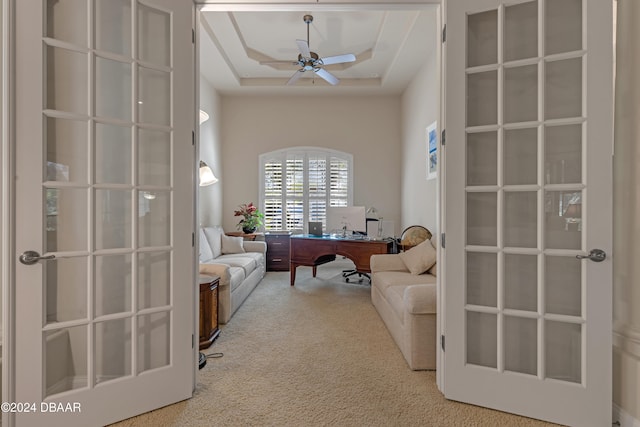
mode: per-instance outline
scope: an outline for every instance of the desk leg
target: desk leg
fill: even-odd
[[[297,264],[291,263],[290,264],[290,286],[294,286],[296,276],[296,272]]]
[[[317,265],[314,265],[312,268],[312,275],[315,279],[317,272]]]

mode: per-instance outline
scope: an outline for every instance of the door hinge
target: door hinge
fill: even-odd
[[[442,31],[442,43],[445,43],[446,41],[446,24],[445,24]]]
[[[192,350],[195,346],[195,336],[196,335],[192,334]]]
[[[195,234],[196,233],[192,232],[192,247],[195,247]]]
[[[441,133],[441,145],[444,146],[446,142],[446,129],[443,129]]]
[[[441,247],[444,248],[446,247],[445,242],[446,242],[445,233],[442,233],[441,236]]]
[[[195,44],[195,29],[192,29],[192,43]]]
[[[192,145],[195,145],[195,131],[192,130]]]
[[[445,351],[445,336],[443,335],[441,335],[441,347],[442,351]]]

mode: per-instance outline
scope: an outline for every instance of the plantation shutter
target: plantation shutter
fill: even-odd
[[[283,218],[282,214],[283,210],[283,162],[279,159],[272,159],[264,163],[264,175],[263,179],[264,185],[264,201],[261,205],[265,216],[264,223],[266,230],[278,230],[283,229]]]
[[[349,206],[349,201],[350,179],[349,162],[344,159],[334,157],[330,157],[330,206]]]
[[[308,193],[309,217],[309,221],[319,221],[326,225],[326,210],[327,202],[326,198],[327,192],[327,160],[326,155],[309,156],[308,163],[309,188]]]
[[[286,230],[303,229],[304,221],[304,159],[302,155],[292,155],[287,158],[286,163]]]
[[[260,206],[265,215],[264,224],[266,231],[279,230],[292,230],[303,231],[308,221],[320,221],[326,226],[326,214],[328,206],[350,206],[352,195],[352,156],[348,153],[318,148],[301,147],[265,153],[260,156],[261,177]]]

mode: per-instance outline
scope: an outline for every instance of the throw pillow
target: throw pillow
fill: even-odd
[[[418,275],[423,273],[432,267],[436,262],[436,251],[429,240],[425,240],[425,241],[405,252],[399,254],[406,267],[412,273],[410,274]]]
[[[228,236],[222,233],[222,249],[221,247],[222,254],[227,254],[244,253],[245,251],[243,245],[243,237]]]

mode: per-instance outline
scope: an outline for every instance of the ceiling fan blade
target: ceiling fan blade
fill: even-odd
[[[292,76],[286,84],[287,85],[291,85],[295,84],[300,77],[301,77],[304,72],[303,70],[297,70]]]
[[[339,63],[354,62],[356,59],[355,55],[351,54],[345,54],[343,55],[333,56],[325,58],[321,58],[321,60],[324,65],[339,64]]]
[[[260,61],[259,64],[262,65],[277,65],[282,64],[299,65],[299,63],[298,62],[282,60],[276,60],[272,61]]]
[[[298,48],[300,52],[304,58],[310,58],[311,56],[310,50],[307,41],[298,39],[296,41]]]
[[[332,74],[325,70],[321,68],[314,72],[322,78],[332,85],[336,85],[339,83],[339,79]]]

